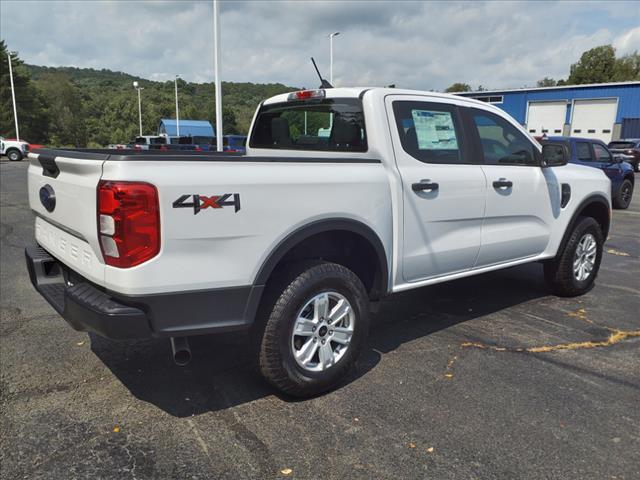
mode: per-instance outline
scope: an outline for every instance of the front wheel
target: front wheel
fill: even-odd
[[[633,193],[633,189],[634,185],[629,179],[625,179],[622,183],[617,193],[613,199],[613,207],[620,209],[627,209],[630,205]]]
[[[600,225],[592,217],[580,217],[577,222],[564,248],[554,260],[545,263],[544,268],[545,277],[553,292],[560,296],[575,296],[584,294],[591,288],[598,273],[602,257],[604,239]]]
[[[13,149],[7,153],[7,157],[8,157],[10,161],[18,161],[22,160],[22,154],[19,150]]]
[[[269,310],[260,347],[259,363],[262,374],[276,388],[292,396],[308,397],[320,394],[336,386],[346,375],[361,352],[368,333],[369,325],[367,294],[361,281],[352,271],[338,264],[322,262],[305,269],[289,282],[279,294],[275,303]]]

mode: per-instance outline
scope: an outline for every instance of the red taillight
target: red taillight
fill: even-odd
[[[98,232],[102,252],[107,265],[122,268],[129,268],[143,263],[157,255],[160,249],[160,222],[157,189],[149,183],[113,181],[100,181],[98,188]]]

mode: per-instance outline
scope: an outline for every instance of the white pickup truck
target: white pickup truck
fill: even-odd
[[[22,141],[11,139],[6,139],[0,136],[0,155],[7,156],[10,161],[19,161],[23,159],[28,154],[29,150],[29,143]]]
[[[25,250],[32,284],[74,328],[116,339],[154,337],[170,337],[176,361],[182,364],[190,359],[187,336],[239,330],[250,332],[256,340],[260,368],[267,380],[280,390],[296,396],[310,396],[337,386],[362,349],[368,332],[370,303],[393,293],[530,262],[543,262],[545,275],[554,293],[574,296],[588,291],[596,278],[610,224],[610,182],[598,169],[568,164],[565,145],[548,143],[542,148],[506,113],[488,104],[453,95],[382,88],[330,88],[282,94],[262,102],[253,119],[246,155],[187,152],[76,150],[38,150],[30,154],[29,201],[35,216],[36,245]]]

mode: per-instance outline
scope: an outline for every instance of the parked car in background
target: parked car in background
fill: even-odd
[[[0,155],[6,155],[10,161],[19,161],[29,153],[29,146],[28,142],[15,140],[16,139],[5,139],[4,137],[0,137]]]
[[[614,141],[607,144],[610,151],[615,154],[621,155],[624,160],[633,166],[633,167],[636,172],[640,171],[640,139],[623,139]]]
[[[246,147],[247,135],[225,135],[223,141],[223,150],[230,152],[239,152],[243,153],[246,152]]]
[[[167,145],[167,140],[166,136],[150,135],[137,136],[132,143],[132,147],[135,149],[139,149],[148,150],[152,146],[163,145]]]
[[[602,141],[595,139],[568,137],[549,137],[541,142],[544,146],[545,142],[563,143],[569,148],[570,154],[569,162],[601,169],[611,181],[611,193],[612,203],[615,208],[624,209],[628,208],[632,198],[635,179],[633,167],[628,163],[614,156]]]

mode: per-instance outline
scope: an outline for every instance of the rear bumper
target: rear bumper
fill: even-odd
[[[35,288],[68,323],[76,330],[83,331],[91,331],[105,337],[114,339],[145,338],[152,336],[152,332],[144,311],[118,303],[88,282],[83,282],[71,285],[63,272],[62,265],[39,246],[25,248],[25,256],[30,279]]]
[[[129,296],[107,291],[80,277],[39,246],[25,248],[26,263],[32,285],[74,329],[80,331],[90,331],[111,339],[137,339],[155,337],[185,336],[243,330],[251,327],[263,289],[262,285],[202,291],[140,296]]]

